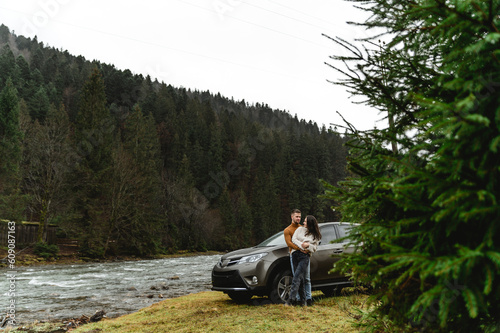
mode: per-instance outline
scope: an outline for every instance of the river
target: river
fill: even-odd
[[[211,269],[219,259],[220,255],[185,257],[149,260],[63,265],[50,265],[15,268],[15,285],[11,285],[7,273],[13,271],[3,267],[0,281],[0,310],[2,318],[8,310],[11,300],[15,300],[15,313],[18,324],[46,320],[61,320],[71,318],[78,318],[84,315],[90,316],[99,310],[104,310],[109,318],[133,312],[165,299],[210,290],[211,286]],[[9,290],[15,288],[15,297],[10,297]]]

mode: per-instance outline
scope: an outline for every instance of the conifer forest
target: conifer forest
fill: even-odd
[[[266,103],[252,105],[216,94],[177,87],[97,61],[91,61],[45,45],[42,41],[15,35],[4,24],[0,28],[0,176],[0,219],[40,222],[39,241],[43,242],[47,225],[57,225],[59,237],[78,239],[81,255],[98,258],[121,254],[146,255],[179,251],[229,250],[254,245],[290,224],[290,209],[298,208],[322,221],[338,220],[339,216],[331,209],[332,201],[321,197],[324,190],[321,180],[334,184],[346,177],[346,154],[345,139],[334,131],[297,118],[282,110],[273,110]]]

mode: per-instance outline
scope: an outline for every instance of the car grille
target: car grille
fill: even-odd
[[[230,271],[218,272],[214,271],[212,274],[212,284],[214,287],[235,288],[245,288],[247,287],[240,275],[237,271]]]
[[[241,258],[235,258],[231,259],[224,259],[226,260],[220,259],[220,261],[218,262],[218,266],[222,268],[225,267],[231,266],[238,263]]]

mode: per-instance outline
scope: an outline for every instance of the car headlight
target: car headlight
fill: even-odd
[[[237,260],[236,264],[248,263],[252,263],[257,261],[261,259],[268,254],[267,252],[265,253],[260,253],[242,257],[238,260]]]

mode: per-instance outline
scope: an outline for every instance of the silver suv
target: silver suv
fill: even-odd
[[[282,230],[254,247],[237,250],[223,255],[220,260],[212,269],[212,290],[224,292],[232,299],[238,302],[247,302],[254,296],[266,296],[274,303],[284,303],[288,297],[292,279],[289,254]],[[339,254],[353,252],[355,247],[348,245],[348,239],[342,242],[332,243],[333,241],[347,236],[349,231],[353,224],[342,222],[319,223],[322,239],[317,250],[311,257],[311,282],[313,290],[321,290],[326,296],[331,296],[337,293],[345,286],[352,285],[347,277],[336,273],[330,273],[334,263],[340,259]]]

